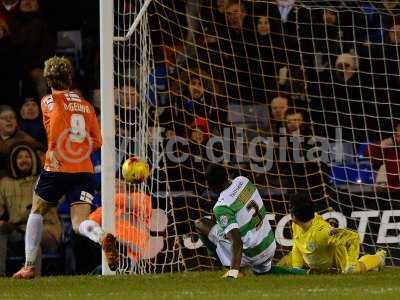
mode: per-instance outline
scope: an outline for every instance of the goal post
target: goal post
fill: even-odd
[[[400,111],[400,56],[400,10],[396,3],[378,1],[228,0],[177,1],[141,0],[101,0],[101,38],[102,130],[104,141],[102,156],[102,189],[104,228],[115,233],[120,243],[121,264],[118,272],[139,274],[215,268],[216,260],[209,256],[194,230],[193,221],[197,218],[211,215],[216,196],[207,189],[204,172],[210,163],[216,162],[227,166],[231,177],[243,175],[255,183],[265,202],[278,245],[276,259],[288,252],[291,244],[290,219],[288,199],[292,193],[308,193],[313,199],[319,212],[334,226],[349,227],[359,232],[362,253],[371,253],[382,247],[388,250],[388,265],[400,265],[400,187],[397,142],[393,141]],[[151,175],[148,181],[138,186],[123,182],[120,170],[122,162],[131,155],[136,155],[150,163]]]
[[[101,152],[101,177],[102,213],[102,227],[106,232],[115,233],[115,219],[112,212],[114,211],[114,201],[115,189],[113,184],[105,184],[115,181],[115,126],[114,101],[114,65],[113,61],[114,57],[113,49],[114,25],[114,18],[113,14],[114,8],[113,1],[101,0],[100,5],[100,65],[101,113],[101,130],[103,141]],[[108,275],[115,273],[110,271],[103,253],[102,258],[102,275]]]

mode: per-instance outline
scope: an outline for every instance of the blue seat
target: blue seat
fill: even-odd
[[[360,159],[366,159],[365,155],[364,154],[367,148],[370,143],[361,143],[358,148],[357,150],[357,154]]]
[[[344,184],[361,184],[359,183],[368,184],[373,184],[374,182],[375,173],[370,163],[366,161],[362,161],[357,163],[343,164],[336,164],[331,166],[331,172],[330,177],[333,183],[337,185]]]

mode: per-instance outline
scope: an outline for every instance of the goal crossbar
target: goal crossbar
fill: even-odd
[[[114,42],[124,42],[130,39],[130,38],[135,31],[141,20],[143,16],[146,11],[152,0],[146,0],[146,1],[140,10],[134,21],[130,27],[126,35],[124,36],[118,36],[113,38]]]

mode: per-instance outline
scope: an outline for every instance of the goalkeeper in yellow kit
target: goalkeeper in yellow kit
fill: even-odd
[[[360,239],[357,232],[349,229],[340,229],[334,228],[318,214],[314,212],[313,202],[308,195],[301,194],[297,194],[291,200],[290,209],[292,217],[293,244],[291,253],[283,259],[281,265],[290,266],[296,268],[309,268],[311,273],[325,273],[329,272],[346,273],[363,273],[372,270],[378,270],[384,266],[386,255],[386,250],[378,250],[375,255],[365,255],[359,258]]]

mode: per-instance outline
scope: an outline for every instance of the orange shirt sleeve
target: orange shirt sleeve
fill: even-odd
[[[56,148],[57,141],[61,134],[65,133],[64,131],[68,130],[70,124],[65,120],[69,120],[68,113],[56,106],[56,102],[57,100],[52,97],[54,96],[46,96],[42,101],[41,105],[43,114],[43,120],[47,135],[48,141],[48,150],[55,150]]]
[[[48,100],[48,96],[47,96],[43,98],[41,102],[41,107],[43,119],[43,123],[46,131],[47,137],[49,134],[50,124],[49,111],[48,105],[49,107]],[[50,142],[49,143],[50,145]]]

